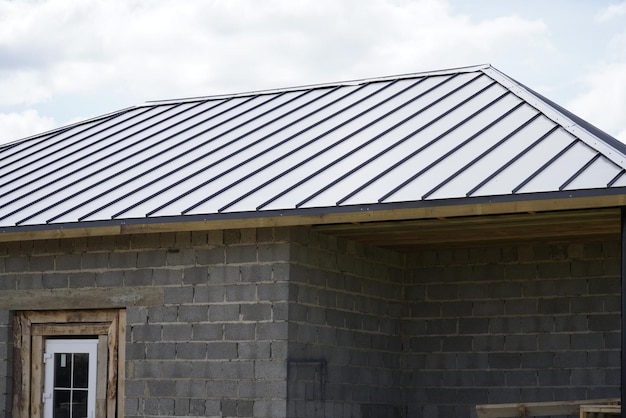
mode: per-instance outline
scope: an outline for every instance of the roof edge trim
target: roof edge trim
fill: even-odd
[[[590,147],[598,151],[622,168],[626,168],[626,161],[623,157],[626,152],[626,144],[621,143],[620,141],[543,96],[493,67],[489,66],[480,70],[507,88],[513,93],[529,104],[537,109],[547,117],[562,127],[568,132],[574,136],[579,138]]]
[[[265,227],[279,227],[343,223],[365,223],[383,220],[387,221],[523,213],[618,207],[626,207],[626,186],[602,191],[592,190],[584,190],[538,193],[510,196],[508,195],[425,201],[322,208],[306,208],[277,211],[243,212],[152,218],[133,218],[133,219],[20,226],[0,228],[0,242],[28,240],[72,238],[95,236],[169,232],[192,230],[208,230]]]

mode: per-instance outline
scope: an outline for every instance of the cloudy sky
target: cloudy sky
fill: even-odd
[[[0,0],[0,142],[6,142],[151,100],[201,96],[419,72],[488,63],[539,92],[626,143],[626,0],[179,0]]]

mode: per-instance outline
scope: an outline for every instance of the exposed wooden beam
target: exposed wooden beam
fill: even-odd
[[[619,399],[596,399],[594,400],[558,401],[546,402],[524,403],[499,404],[479,405],[476,406],[476,411],[479,418],[528,417],[562,415],[578,415],[582,406],[597,405],[613,405],[619,402]]]
[[[0,310],[46,310],[124,308],[131,306],[157,306],[163,304],[164,293],[162,288],[144,287],[126,287],[120,288],[113,287],[109,288],[52,289],[21,290],[17,291],[4,290],[0,294]]]
[[[294,226],[301,225],[326,225],[348,223],[362,223],[422,219],[443,219],[489,215],[515,214],[592,209],[612,208],[626,206],[626,195],[596,196],[498,202],[455,204],[449,201],[442,201],[440,206],[435,204],[431,206],[384,209],[384,205],[379,205],[370,209],[363,207],[356,207],[354,211],[340,210],[330,212],[308,213],[285,211],[277,215],[266,216],[261,212],[252,214],[248,212],[235,217],[231,215],[204,220],[185,221],[183,217],[173,220],[145,219],[145,222],[131,222],[116,224],[84,226],[68,225],[59,225],[58,229],[46,224],[39,229],[31,226],[28,230],[8,229],[0,234],[0,242],[46,239],[55,239],[97,236],[212,230],[242,228]]]
[[[587,238],[600,238],[615,237],[619,236],[620,214],[619,209],[543,212],[503,215],[491,215],[438,219],[428,219],[405,221],[364,223],[356,227],[352,224],[318,225],[314,227],[317,231],[377,246],[390,247],[398,250],[440,246],[453,247],[505,243],[514,240],[518,243],[524,241],[532,242],[573,240]]]

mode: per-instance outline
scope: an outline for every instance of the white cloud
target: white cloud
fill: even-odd
[[[523,73],[532,77],[522,79],[532,85],[534,74],[545,73],[546,65],[551,65],[551,72],[559,72],[559,51],[552,42],[550,30],[544,21],[507,13],[490,19],[455,13],[447,0],[266,0],[187,0],[183,2],[167,0],[28,0],[20,1],[0,0],[0,111],[11,111],[10,106],[35,108],[59,121],[72,120],[79,115],[96,115],[144,101],[228,93],[405,73],[490,63],[503,70],[514,69],[513,77]],[[2,129],[0,135],[16,136]]]
[[[0,0],[0,87],[4,93],[0,103],[6,105],[46,101],[58,94],[75,93],[119,92],[146,100],[208,94],[382,75],[492,62],[493,57],[514,57],[532,66],[551,50],[546,26],[541,22],[508,17],[477,21],[451,14],[446,1],[428,0],[410,1],[372,0],[365,2],[354,0],[304,0],[296,2],[285,0],[174,1],[58,0],[14,2]]]
[[[48,117],[39,115],[37,111],[30,109],[17,113],[18,112],[7,113],[0,113],[0,144],[8,142],[53,129],[56,125],[55,119]]]
[[[572,100],[567,107],[574,113],[624,142],[626,142],[626,106],[626,62],[620,62],[601,66],[593,69],[580,81],[587,86],[587,91]]]
[[[600,23],[606,22],[614,18],[621,16],[626,15],[626,1],[616,4],[612,4],[607,7],[603,9],[595,16],[595,22]]]

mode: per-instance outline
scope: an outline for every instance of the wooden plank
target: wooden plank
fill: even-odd
[[[107,417],[114,417],[117,401],[118,363],[118,338],[119,334],[118,325],[118,316],[111,322],[107,336],[108,342],[107,346],[108,358],[107,375],[106,382],[107,392],[106,396],[107,402],[106,406],[107,412]]]
[[[621,416],[621,405],[584,405],[580,407],[580,418],[590,418],[598,416],[603,418],[609,416]]]
[[[124,418],[125,414],[125,408],[124,399],[125,387],[126,343],[126,310],[122,309],[118,311],[119,315],[118,315],[117,362],[117,393],[122,395],[117,398],[117,418]],[[110,418],[114,417],[110,414]]]
[[[582,405],[580,408],[586,412],[606,412],[615,413],[620,412],[621,405]]]
[[[0,309],[11,310],[33,310],[94,309],[123,308],[130,306],[158,306],[163,304],[164,296],[164,288],[148,287],[112,287],[108,288],[55,289],[40,289],[12,291],[8,290],[0,292]]]
[[[22,241],[46,239],[58,239],[96,236],[119,235],[121,232],[121,225],[113,225],[104,227],[70,228],[49,229],[43,230],[35,230],[20,232],[8,232],[0,233],[0,242]]]
[[[99,310],[61,310],[46,312],[36,310],[28,311],[23,311],[22,314],[28,318],[28,324],[29,334],[33,324],[60,323],[87,323],[110,322],[118,316],[117,310],[103,309]]]
[[[31,346],[30,321],[22,311],[14,316],[14,340],[15,344],[14,357],[14,370],[13,401],[13,418],[30,418],[30,396]]]
[[[96,418],[107,418],[107,389],[108,351],[108,335],[99,335],[98,339],[97,358],[97,373],[96,396]]]
[[[65,323],[63,324],[32,324],[31,331],[32,335],[40,336],[44,335],[49,336],[65,336],[88,335],[104,335],[108,334],[109,324],[99,323]]]
[[[43,378],[44,374],[43,353],[44,355],[43,338],[41,335],[33,335],[31,339],[31,379],[30,383],[31,395],[31,400],[30,413],[32,418],[41,418],[43,414],[43,388],[44,382]]]
[[[476,405],[476,411],[479,418],[499,418],[522,417],[561,415],[578,415],[581,405],[603,404],[607,404],[619,402],[619,399],[597,399],[593,400],[559,401],[553,402],[518,403],[506,404]]]

